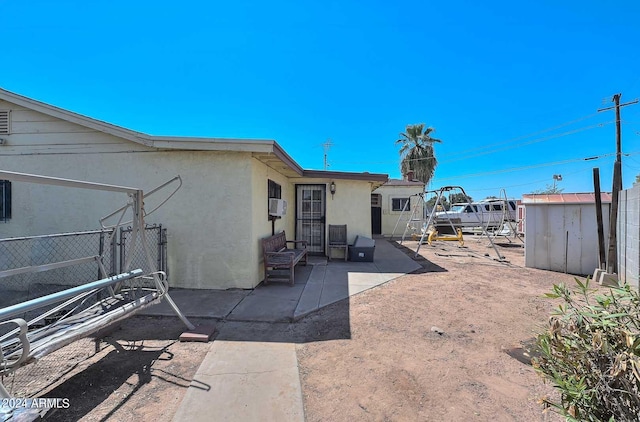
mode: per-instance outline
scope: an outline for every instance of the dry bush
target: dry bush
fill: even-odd
[[[623,421],[638,420],[640,413],[640,295],[628,286],[610,289],[602,295],[589,288],[589,280],[583,283],[576,279],[577,286],[571,290],[563,284],[554,285],[553,291],[545,296],[563,301],[550,318],[548,328],[536,338],[540,355],[534,361],[534,366],[540,374],[554,384],[560,393],[560,401],[544,400],[545,405],[552,407],[568,420],[593,421]]]

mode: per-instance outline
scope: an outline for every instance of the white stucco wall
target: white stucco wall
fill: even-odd
[[[150,223],[162,223],[168,230],[168,261],[173,286],[199,288],[253,287],[257,276],[246,263],[251,254],[252,234],[251,230],[250,159],[249,154],[189,152],[172,151],[139,155],[135,154],[118,157],[108,157],[101,155],[65,157],[47,163],[33,157],[18,158],[9,164],[0,158],[0,165],[3,169],[122,185],[131,185],[149,190],[176,175],[181,175],[183,186],[172,199],[146,219]],[[28,184],[15,182],[12,187],[13,201],[13,219],[0,226],[0,237],[98,229],[98,219],[127,202],[125,195]],[[164,193],[159,192],[145,201],[146,208],[151,210]]]
[[[134,187],[148,191],[180,174],[184,185],[168,202],[147,218],[147,223],[159,223],[167,228],[170,284],[175,287],[227,289],[232,288],[254,288],[264,277],[260,239],[271,234],[272,227],[267,215],[268,178],[282,185],[282,198],[288,202],[288,214],[275,222],[275,232],[285,230],[289,239],[295,238],[295,205],[296,184],[329,184],[333,178],[288,178],[245,152],[158,150],[0,101],[0,109],[12,109],[12,134],[3,137],[8,141],[0,147],[0,169],[5,170]],[[129,198],[123,194],[12,182],[12,217],[7,223],[0,223],[0,238],[99,229],[99,219],[125,204]],[[370,181],[336,180],[337,192],[333,198],[327,193],[326,210],[327,224],[347,224],[350,243],[358,235],[371,236]],[[145,199],[146,210],[152,209],[171,192],[170,188]]]
[[[285,230],[287,239],[293,239],[295,231],[295,190],[293,185],[287,177],[267,166],[256,159],[252,160],[252,180],[251,184],[252,194],[252,234],[253,240],[251,245],[252,253],[252,260],[246,262],[252,262],[255,271],[254,286],[258,284],[264,277],[263,254],[260,239],[270,236],[274,228],[275,233]],[[281,186],[281,198],[287,201],[288,207],[286,215],[274,221],[276,226],[272,227],[272,223],[268,218],[268,180],[272,180]]]
[[[294,178],[290,180],[294,184],[324,184],[326,187],[326,214],[325,239],[328,235],[328,225],[333,224],[347,224],[348,243],[352,243],[357,235],[371,237],[371,209],[370,207],[371,183],[367,181],[351,180],[325,178]],[[332,197],[329,191],[329,186],[332,181],[336,184],[336,194]],[[329,252],[325,246],[325,253]],[[292,214],[295,209],[291,209]]]
[[[136,187],[147,191],[178,175],[182,176],[183,186],[173,198],[146,220],[151,223],[160,223],[167,227],[170,282],[172,286],[198,288],[251,288],[259,282],[256,267],[246,264],[256,252],[252,228],[252,165],[254,160],[249,153],[224,152],[158,151],[112,136],[90,130],[31,111],[21,111],[12,107],[12,134],[4,137],[8,142],[0,148],[0,169]],[[12,219],[0,225],[0,237],[8,237],[95,229],[99,228],[98,219],[127,202],[127,195],[15,182],[12,186]],[[151,210],[164,193],[159,192],[145,201],[146,208]],[[62,132],[50,133],[51,129]]]
[[[411,196],[420,194],[424,190],[423,186],[403,186],[383,185],[372,192],[381,195],[382,217],[382,236],[390,236],[393,234],[401,237],[411,217],[413,211],[416,204],[420,204],[423,200],[418,196]],[[393,198],[410,198],[410,208],[403,213],[400,211],[393,211],[392,202]],[[415,216],[416,221],[415,225],[419,226],[422,219],[422,205],[420,205]],[[397,224],[397,228],[395,234],[393,232]],[[397,223],[402,215],[402,218],[399,224]]]

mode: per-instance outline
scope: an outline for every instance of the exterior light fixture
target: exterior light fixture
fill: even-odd
[[[332,196],[332,200],[333,198],[333,197],[336,192],[336,186],[335,182],[332,181],[330,185],[330,192]]]

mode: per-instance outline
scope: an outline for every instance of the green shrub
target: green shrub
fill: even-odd
[[[539,356],[533,359],[533,365],[542,376],[551,381],[560,392],[560,400],[543,399],[544,404],[555,409],[568,420],[591,421],[628,421],[640,419],[640,295],[627,286],[620,288],[610,288],[603,294],[589,288],[589,278],[584,283],[576,279],[577,287],[569,290],[564,284],[554,285],[553,290],[547,297],[563,299],[563,303],[551,315],[548,329],[537,337],[537,343]]]

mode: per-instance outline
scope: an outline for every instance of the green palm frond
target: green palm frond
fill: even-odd
[[[399,152],[401,160],[401,170],[404,175],[409,171],[413,171],[415,178],[422,181],[426,184],[433,176],[437,163],[434,153],[433,143],[442,143],[442,140],[431,137],[431,135],[436,130],[430,126],[426,128],[424,123],[406,126],[405,132],[399,134],[399,138],[395,143],[401,145]]]

